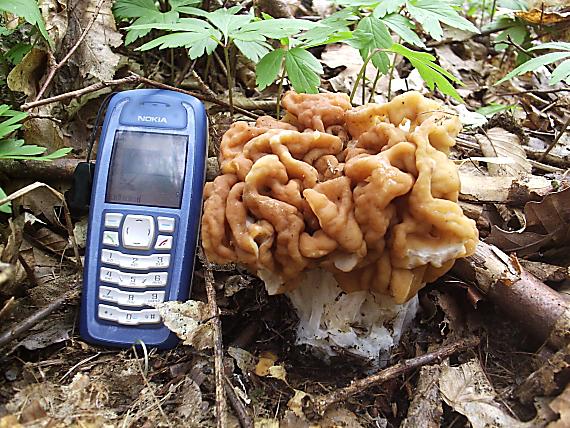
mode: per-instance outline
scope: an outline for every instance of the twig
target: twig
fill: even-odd
[[[224,383],[226,394],[240,422],[240,426],[243,428],[250,428],[254,426],[252,419],[246,408],[235,392],[232,384],[228,377],[224,375],[225,383]]]
[[[458,341],[446,346],[444,346],[433,352],[427,353],[418,357],[405,360],[366,378],[354,381],[348,386],[344,388],[338,389],[326,395],[315,398],[307,403],[307,409],[309,414],[313,411],[321,417],[329,407],[338,402],[343,401],[368,389],[390,380],[419,367],[439,363],[452,355],[474,347],[478,345],[480,340],[478,337],[470,337]]]
[[[18,337],[33,327],[63,305],[67,301],[76,299],[80,293],[80,289],[78,288],[79,282],[78,282],[73,285],[72,289],[68,291],[48,304],[48,305],[35,312],[30,316],[0,335],[0,348]]]
[[[137,76],[139,81],[148,85],[153,86],[157,88],[170,90],[175,91],[193,96],[200,100],[213,103],[221,106],[230,109],[230,104],[222,100],[207,95],[203,95],[198,93],[178,88],[162,83],[151,80],[131,72],[130,74],[133,76]],[[241,108],[234,106],[233,110],[246,116],[255,119],[259,117],[258,115]]]
[[[132,75],[125,78],[113,80],[108,80],[99,82],[80,89],[40,100],[26,103],[21,106],[21,110],[26,111],[36,107],[73,98],[77,98],[86,94],[94,92],[112,86],[118,86],[130,83],[135,83],[139,81],[138,77],[136,75]]]
[[[96,20],[103,5],[106,0],[99,0],[95,10],[88,24],[82,33],[79,38],[73,46],[60,62],[57,63],[51,68],[49,73],[34,101],[36,102],[40,100],[49,85],[53,79],[58,70],[65,64],[78,48],[85,38],[87,34],[90,30]]]
[[[569,115],[563,127],[556,137],[553,141],[541,156],[538,160],[539,162],[543,160],[550,152],[555,146],[566,131],[570,125],[570,115]]]
[[[216,419],[218,428],[224,428],[228,426],[227,419],[227,407],[225,389],[223,355],[223,348],[221,328],[221,323],[219,315],[219,309],[216,300],[216,292],[214,286],[214,280],[212,271],[202,250],[199,251],[202,252],[201,259],[207,261],[204,264],[205,276],[204,274],[208,302],[214,328],[214,351],[215,375],[216,397]]]
[[[527,94],[544,94],[564,92],[570,91],[570,88],[559,88],[557,89],[544,90],[538,89],[532,89],[516,91],[508,92],[497,93],[496,95],[499,96],[515,96]]]

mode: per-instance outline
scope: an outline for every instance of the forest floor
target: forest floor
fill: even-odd
[[[228,414],[227,426],[292,427],[312,426],[381,427],[570,427],[570,345],[567,339],[550,340],[551,325],[533,328],[532,323],[548,322],[547,306],[527,307],[529,320],[517,313],[517,300],[498,299],[457,269],[419,291],[419,312],[383,367],[389,367],[474,337],[479,338],[448,356],[409,369],[405,367],[377,383],[369,378],[382,369],[345,351],[323,363],[308,347],[294,344],[298,317],[285,295],[268,295],[262,282],[238,266],[212,266],[222,336],[224,405]],[[219,395],[213,350],[181,344],[169,351],[104,348],[88,344],[78,335],[79,298],[82,276],[76,257],[84,255],[87,215],[75,216],[66,223],[60,195],[70,186],[73,167],[84,157],[97,110],[109,88],[32,109],[35,118],[24,130],[26,142],[55,148],[72,147],[69,157],[48,164],[0,162],[0,180],[7,195],[38,181],[51,186],[31,189],[12,202],[13,216],[2,214],[0,246],[0,427],[95,427],[216,426]],[[461,118],[464,126],[450,155],[458,167],[462,185],[459,201],[465,213],[477,223],[481,240],[520,270],[529,272],[567,307],[570,303],[570,131],[570,86],[564,82],[549,84],[551,69],[542,67],[495,86],[496,82],[514,67],[519,46],[508,39],[506,49],[495,49],[496,32],[476,34],[450,30],[440,42],[426,37],[426,44],[441,66],[464,84],[457,89],[465,105],[430,90],[410,64],[399,57],[391,75],[381,76],[373,89],[375,68],[367,69],[366,98],[382,104],[391,96],[413,89],[453,107]],[[99,54],[80,52],[59,69],[48,96],[70,92],[98,81],[128,78],[130,72],[205,96],[210,125],[210,158],[216,156],[222,135],[232,123],[227,108],[211,99],[212,94],[227,102],[226,80],[222,62],[169,58],[166,51],[139,52],[120,44],[121,33],[108,23],[113,14],[106,4],[84,43],[103,46]],[[355,48],[338,43],[312,49],[324,68],[320,88],[333,92],[351,92],[363,61]],[[256,91],[254,65],[243,58],[237,58],[233,103],[250,114],[250,118],[237,111],[233,120],[247,120],[264,114],[275,115],[278,84]],[[16,104],[32,101],[47,70],[45,53],[21,66]],[[313,410],[318,398],[334,394],[358,379],[369,379],[365,387],[318,413]],[[329,2],[291,3],[289,14],[319,19],[332,13]],[[210,270],[197,258],[191,299],[208,303],[207,280]],[[570,12],[562,7],[549,12],[559,17],[555,24],[568,29]],[[91,14],[64,17],[84,29]],[[61,53],[78,41],[69,24],[69,40],[62,39]],[[117,88],[124,89],[146,86],[144,81],[134,79]],[[475,14],[470,19],[479,26],[490,18]],[[534,26],[537,40],[552,40]],[[359,87],[353,103],[362,104],[362,91]]]

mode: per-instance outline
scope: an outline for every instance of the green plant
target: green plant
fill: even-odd
[[[0,160],[26,160],[49,161],[63,156],[70,152],[72,148],[63,148],[55,151],[50,154],[44,155],[46,148],[35,145],[26,145],[24,140],[12,138],[11,135],[22,126],[22,121],[27,117],[26,113],[11,110],[9,106],[4,104],[0,106],[0,118],[4,120],[0,124]],[[7,213],[11,213],[11,208],[9,203],[0,206],[0,212]],[[0,199],[6,198],[6,194],[0,187]]]
[[[534,52],[540,50],[554,50],[554,51],[531,59],[517,67],[496,83],[499,84],[516,76],[535,70],[540,67],[562,60],[563,60],[553,71],[550,78],[549,83],[554,84],[561,82],[563,80],[570,84],[570,42],[548,42],[528,49],[528,52]]]
[[[169,32],[143,44],[139,50],[174,48],[186,48],[191,59],[213,54],[218,46],[223,48],[230,100],[232,96],[232,75],[229,58],[229,51],[233,45],[246,57],[257,63],[256,82],[260,90],[279,80],[279,92],[286,76],[297,92],[317,92],[323,68],[309,49],[319,46],[339,42],[346,42],[358,49],[363,59],[372,62],[378,71],[378,76],[393,70],[394,60],[391,64],[389,54],[404,56],[418,70],[430,89],[438,88],[445,94],[461,100],[451,83],[461,83],[435,63],[435,58],[428,53],[415,51],[393,42],[393,33],[402,41],[421,49],[426,48],[416,28],[420,22],[424,31],[437,41],[443,38],[442,24],[469,31],[478,32],[477,28],[469,21],[458,14],[456,2],[443,3],[437,0],[342,0],[338,2],[344,9],[317,23],[298,19],[274,19],[265,15],[260,19],[250,13],[240,14],[240,7],[224,8],[209,12],[187,5],[195,0],[170,0],[170,10],[160,10],[153,0],[117,0],[114,7],[115,14],[118,18],[131,20],[132,24],[128,29],[127,40],[131,42],[155,29]]]
[[[53,42],[48,34],[40,11],[36,0],[0,0],[0,11],[10,13],[16,16],[21,17],[27,22],[36,27],[47,42],[53,49]],[[3,25],[1,28],[4,33],[7,29]]]
[[[173,24],[177,22],[183,12],[183,8],[200,4],[201,0],[170,0],[168,4],[169,10],[165,11],[161,11],[156,1],[152,0],[118,0],[114,3],[113,10],[114,14],[117,19],[131,22],[134,25]],[[129,28],[125,41],[125,46],[148,34],[154,26],[144,28]]]
[[[232,89],[233,85],[229,50],[233,44],[245,57],[256,63],[273,49],[268,42],[269,39],[284,39],[303,30],[309,29],[317,25],[309,22],[295,19],[259,19],[250,13],[238,16],[241,7],[235,6],[229,9],[221,8],[212,12],[208,12],[192,7],[184,7],[179,9],[183,13],[199,16],[206,19],[188,18],[180,18],[175,24],[133,25],[132,29],[144,29],[153,28],[170,31],[170,34],[164,35],[144,44],[139,49],[144,51],[156,47],[160,49],[179,47],[184,47],[188,49],[189,58],[195,59],[205,54],[211,55],[218,45],[223,49],[228,83],[229,106],[233,105],[232,98]]]

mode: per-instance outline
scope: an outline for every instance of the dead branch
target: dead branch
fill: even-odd
[[[103,5],[106,0],[100,0],[97,4],[96,8],[89,22],[76,42],[69,51],[60,62],[54,64],[54,66],[50,70],[48,75],[36,97],[34,101],[36,102],[39,101],[47,89],[47,88],[53,79],[58,70],[65,64],[78,48],[85,38],[88,33],[95,22]]]
[[[36,180],[48,181],[55,180],[70,180],[78,163],[82,161],[81,159],[72,159],[60,158],[49,162],[37,161],[0,160],[0,173],[1,173],[13,178],[32,178]]]
[[[537,338],[558,349],[564,346],[570,342],[570,305],[559,294],[522,268],[515,258],[511,258],[495,246],[480,242],[474,255],[467,258],[458,260],[453,271],[464,280],[473,284],[494,303],[511,317],[516,320]]]
[[[210,102],[223,107],[230,109],[232,106],[228,103],[220,99],[206,95],[196,93],[172,86],[143,77],[131,72],[131,75],[137,76],[140,82],[161,89],[171,90],[193,96],[196,98],[206,102]],[[235,111],[253,119],[256,119],[260,116],[256,114],[244,109],[233,106],[233,108]]]
[[[224,428],[228,426],[227,421],[227,407],[225,391],[224,369],[223,358],[223,348],[221,328],[220,313],[216,300],[216,292],[214,286],[214,279],[212,271],[208,263],[204,263],[204,267],[205,275],[204,274],[208,301],[210,308],[210,314],[214,327],[214,352],[215,374],[216,396],[216,419],[218,428]],[[201,259],[206,260],[202,250],[200,249],[202,253]]]
[[[55,299],[46,306],[40,309],[2,334],[0,336],[0,348],[29,330],[56,310],[60,308],[62,305],[68,301],[76,301],[80,294],[79,281],[73,285],[71,289],[59,297]]]
[[[125,85],[126,84],[139,82],[137,76],[129,76],[121,79],[111,80],[107,80],[96,83],[80,89],[40,100],[23,104],[21,110],[25,111],[44,105],[69,99],[77,98],[89,93],[90,93],[109,87]]]
[[[45,181],[68,181],[72,179],[76,166],[85,160],[81,159],[56,159],[50,162],[34,161],[0,160],[0,173],[13,178],[26,178]],[[219,168],[217,158],[211,156],[207,161],[207,168],[206,175],[207,181],[212,181],[219,173]]]
[[[254,427],[252,419],[246,408],[236,393],[232,384],[229,378],[224,375],[225,383],[224,382],[225,390],[226,394],[237,416],[239,421],[242,428],[250,428]]]
[[[394,365],[366,378],[354,381],[348,386],[344,388],[338,389],[326,395],[314,398],[308,402],[306,406],[308,414],[315,414],[323,416],[328,407],[338,402],[343,401],[368,389],[395,378],[416,368],[441,362],[452,355],[474,347],[479,344],[480,339],[476,337],[470,337],[458,341],[446,346],[444,346],[433,352],[429,352],[421,356],[402,361]]]
[[[541,156],[538,161],[543,161],[550,152],[556,145],[562,136],[567,130],[570,125],[570,116],[569,116],[566,121],[562,128],[556,137]]]

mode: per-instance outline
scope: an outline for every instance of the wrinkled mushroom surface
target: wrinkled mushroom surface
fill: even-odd
[[[241,262],[264,280],[271,294],[295,289],[302,281],[304,271],[315,268],[331,271],[341,288],[348,292],[366,290],[393,296],[395,303],[407,302],[422,287],[447,272],[456,259],[473,254],[478,238],[475,223],[466,217],[457,203],[460,186],[456,165],[447,157],[461,126],[457,116],[444,110],[440,104],[415,92],[408,92],[383,105],[373,104],[352,108],[345,94],[297,94],[289,91],[282,100],[287,113],[282,121],[263,116],[254,124],[235,122],[222,138],[219,159],[222,174],[206,185],[202,233],[202,241],[208,260],[216,263]]]

